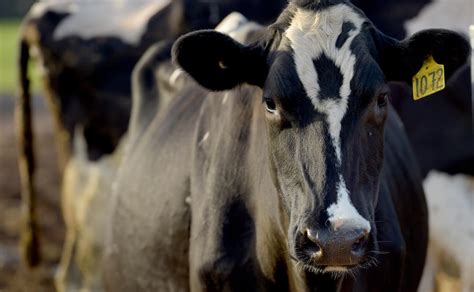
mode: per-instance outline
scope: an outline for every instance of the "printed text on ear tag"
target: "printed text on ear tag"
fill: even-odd
[[[444,65],[436,63],[432,56],[430,54],[424,62],[422,67],[418,73],[413,77],[413,99],[418,100],[422,98],[442,90],[445,88],[445,84]]]

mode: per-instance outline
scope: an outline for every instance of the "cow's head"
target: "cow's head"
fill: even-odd
[[[290,219],[288,234],[290,255],[313,271],[340,273],[367,264],[371,251],[377,251],[374,215],[379,187],[379,180],[383,159],[384,137],[384,124],[387,116],[389,91],[386,82],[392,80],[410,81],[428,56],[432,54],[437,63],[445,64],[447,75],[464,61],[469,51],[468,43],[457,34],[443,30],[431,30],[423,31],[402,42],[389,38],[375,28],[361,11],[344,1],[312,1],[294,0],[275,23],[267,29],[265,36],[250,45],[242,45],[225,35],[212,31],[198,31],[180,38],[174,46],[174,58],[197,82],[211,90],[227,90],[244,83],[256,85],[263,89],[263,103],[268,131],[267,137],[273,178]]]

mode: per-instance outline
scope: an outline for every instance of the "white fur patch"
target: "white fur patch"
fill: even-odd
[[[169,81],[171,85],[175,85],[175,84],[178,79],[184,72],[181,68],[177,68],[179,69],[174,70],[172,74],[171,73]]]
[[[68,2],[55,0],[55,1],[51,0],[49,1],[39,1],[33,4],[31,8],[28,13],[30,17],[35,18],[39,18],[44,15],[47,11],[53,11],[59,13],[64,12],[62,13],[66,13],[68,12],[67,5]]]
[[[448,29],[460,32],[464,34],[468,33],[469,25],[474,23],[474,5],[472,0],[434,0],[424,6],[417,16],[409,20],[405,24],[405,28],[407,31],[407,35],[409,36],[423,29],[440,28]]]
[[[171,0],[145,1],[119,0],[121,1],[83,1],[55,2],[50,6],[57,10],[60,4],[62,12],[72,13],[62,21],[54,32],[54,39],[58,40],[70,36],[78,36],[85,39],[97,37],[115,37],[119,38],[125,42],[133,45],[138,44],[146,28],[146,26],[151,17],[171,3]],[[38,9],[45,9],[43,6]]]
[[[226,103],[229,97],[229,94],[231,93],[227,92],[226,92],[223,97],[222,102],[223,105]]]
[[[324,272],[339,273],[344,273],[348,271],[348,269],[344,267],[340,266],[329,266],[324,269]]]
[[[429,220],[429,244],[431,252],[429,260],[431,263],[425,270],[421,287],[419,291],[429,291],[427,288],[431,286],[437,271],[441,270],[441,257],[446,255],[459,266],[463,292],[474,291],[474,181],[474,177],[460,174],[454,176],[436,171],[432,171],[428,175],[423,184],[427,199]]]
[[[49,70],[45,63],[43,53],[42,55],[41,51],[36,44],[31,46],[29,52],[32,57],[32,58],[36,60],[38,65],[36,67],[41,76],[47,76],[49,72]]]
[[[198,144],[200,147],[209,137],[209,132],[206,132],[203,137]]]
[[[347,110],[349,96],[351,92],[350,84],[354,74],[356,58],[350,48],[352,41],[360,32],[364,19],[347,5],[341,4],[316,12],[300,9],[296,11],[291,23],[285,34],[290,41],[294,54],[294,59],[297,73],[305,89],[306,93],[317,111],[323,113],[326,117],[333,146],[335,150],[338,166],[340,166],[342,161],[340,140],[341,124]],[[342,175],[340,175],[340,181],[337,188],[337,202],[328,208],[329,220],[335,229],[343,225],[358,226],[370,231],[370,223],[360,215],[352,204]],[[333,61],[340,69],[343,76],[343,82],[338,95],[328,100],[320,100],[319,95],[320,87],[318,83],[318,75],[313,62],[323,54]],[[343,23],[349,21],[356,27],[349,32],[349,36],[341,48],[336,48],[336,41],[342,30]]]
[[[191,205],[192,201],[192,200],[191,196],[187,196],[185,199],[185,203],[189,205]]]
[[[236,12],[232,12],[223,19],[215,28],[216,31],[226,34],[229,34],[233,31],[237,30],[240,26],[248,22],[247,18],[242,15],[241,13]]]
[[[369,221],[362,217],[351,202],[349,195],[349,192],[346,187],[343,179],[341,174],[340,181],[337,188],[337,199],[336,203],[331,204],[327,210],[327,213],[329,217],[328,219],[333,229],[336,230],[342,227],[349,227],[360,228],[369,233],[371,229]]]
[[[216,26],[215,30],[228,35],[238,42],[243,43],[250,32],[262,28],[259,24],[250,21],[241,14],[237,12],[232,12],[227,16]]]

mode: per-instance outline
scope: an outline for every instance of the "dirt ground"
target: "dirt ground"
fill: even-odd
[[[59,174],[57,169],[55,147],[52,129],[52,122],[41,98],[35,98],[34,122],[35,128],[35,145],[38,170],[36,178],[36,183],[38,194],[38,212],[39,216],[41,250],[43,259],[41,266],[33,269],[28,269],[21,264],[17,246],[19,237],[20,215],[20,185],[16,157],[17,153],[13,112],[14,106],[13,97],[0,96],[0,292],[21,291],[54,291],[53,276],[59,260],[64,234],[64,228],[59,206],[60,202],[59,191]]]

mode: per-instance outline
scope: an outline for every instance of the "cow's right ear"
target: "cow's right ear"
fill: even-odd
[[[259,86],[263,86],[267,72],[266,60],[264,50],[258,46],[254,45],[246,46],[239,43],[227,35],[211,30],[202,30],[187,34],[179,38],[175,43],[173,47],[173,60],[185,71],[189,74],[201,85],[211,90],[216,91],[231,89],[241,84],[246,83]]]

